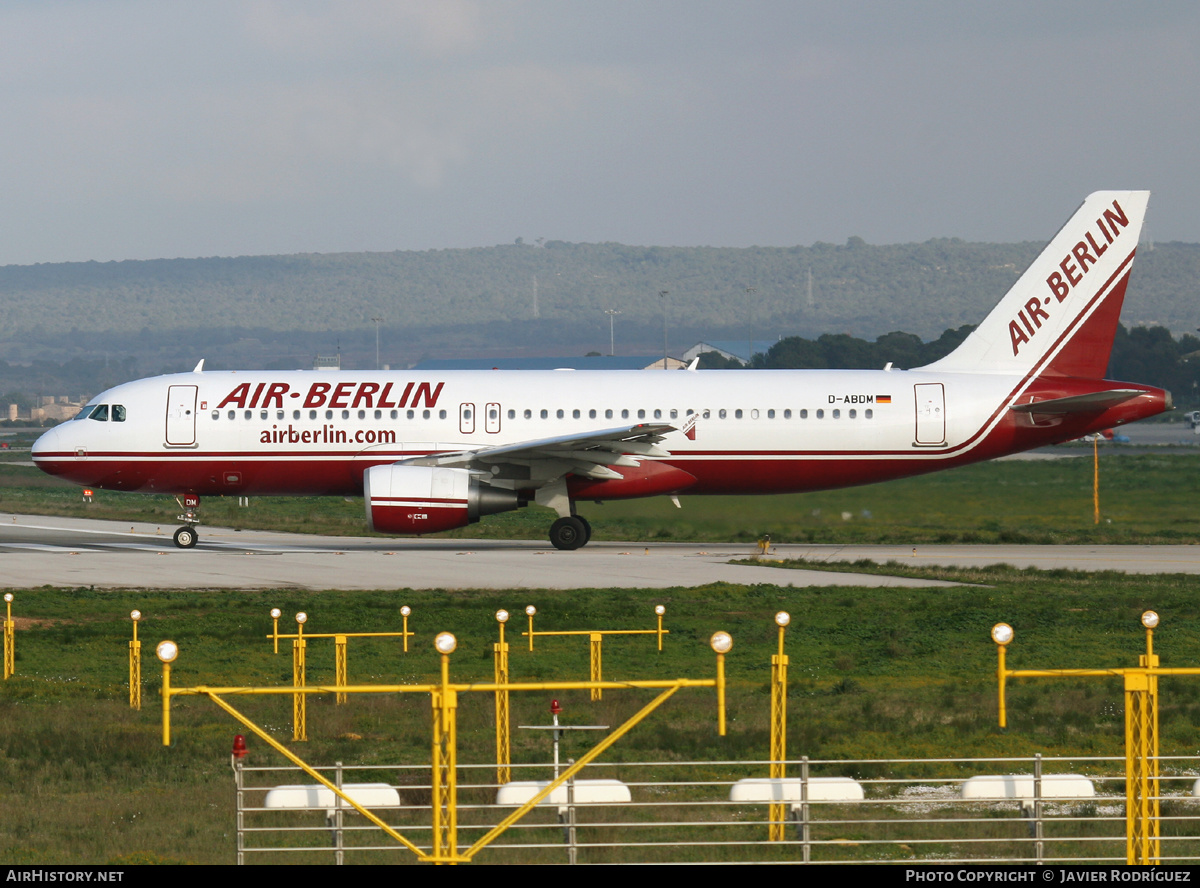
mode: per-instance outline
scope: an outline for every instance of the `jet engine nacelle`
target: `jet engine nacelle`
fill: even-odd
[[[364,496],[369,529],[375,532],[401,534],[425,534],[461,527],[479,521],[482,516],[516,509],[524,504],[515,492],[482,485],[465,469],[400,465],[373,466],[364,473]]]

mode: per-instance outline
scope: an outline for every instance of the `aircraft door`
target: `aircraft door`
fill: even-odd
[[[460,406],[460,433],[465,434],[473,434],[475,429],[475,409],[473,403],[462,403]]]
[[[486,433],[493,434],[500,432],[501,418],[501,406],[497,403],[489,403],[486,405],[485,422]]]
[[[944,385],[940,383],[915,384],[916,426],[915,444],[920,445],[939,445],[944,443],[946,434]]]
[[[196,442],[196,404],[198,387],[194,385],[169,385],[166,409],[166,446],[194,446]]]

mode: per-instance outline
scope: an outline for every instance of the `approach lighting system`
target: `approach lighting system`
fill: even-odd
[[[402,616],[406,617],[411,614],[411,608],[406,605],[401,607],[400,612]]]
[[[665,615],[665,606],[660,604],[656,605],[654,610],[656,615],[661,616]]]
[[[457,644],[455,636],[452,633],[444,632],[438,634],[435,639],[434,644],[437,651],[444,655],[449,655],[455,651]]]
[[[278,619],[281,617],[282,613],[281,609],[277,608],[272,608],[270,612],[270,616],[274,619]]]
[[[156,646],[156,654],[160,661],[166,664],[170,664],[177,658],[179,651],[177,644],[170,640],[163,640]]]
[[[719,654],[726,654],[732,649],[733,641],[731,636],[726,631],[718,631],[711,636],[710,641],[710,645],[713,651]]]
[[[5,593],[4,598],[5,603],[11,603],[14,599],[12,593]]]
[[[131,611],[130,616],[131,620],[135,622],[139,621],[142,617],[140,610],[136,610]]]
[[[501,609],[496,612],[495,617],[498,622],[502,624],[506,623],[509,618],[509,614],[507,610]]]
[[[301,625],[305,624],[307,621],[307,614],[304,612],[298,612],[295,617],[296,622]]]
[[[1006,623],[999,623],[994,625],[991,631],[991,639],[998,645],[1005,646],[1013,640],[1014,635],[1014,631],[1012,627]]]
[[[1154,611],[1148,610],[1141,615],[1141,621],[1143,626],[1147,629],[1155,629],[1159,622],[1159,615]]]
[[[525,608],[526,615],[530,617],[534,616],[537,612],[537,607],[530,605]]]
[[[789,625],[790,621],[790,614],[785,611],[780,611],[775,615],[774,619],[777,625],[781,627],[785,627]]]

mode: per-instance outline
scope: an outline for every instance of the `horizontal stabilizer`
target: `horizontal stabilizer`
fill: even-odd
[[[1086,413],[1098,413],[1141,395],[1148,394],[1144,390],[1134,389],[1120,389],[1088,393],[1080,395],[1051,399],[1012,406],[1013,412],[1046,415],[1062,415]]]

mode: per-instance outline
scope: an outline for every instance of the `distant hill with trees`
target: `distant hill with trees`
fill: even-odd
[[[646,247],[554,241],[457,250],[68,263],[0,267],[0,383],[0,390],[27,390],[20,376],[44,391],[65,377],[107,385],[134,376],[189,369],[203,356],[208,367],[287,368],[310,366],[313,355],[340,353],[345,367],[375,367],[375,318],[380,318],[380,361],[403,367],[424,358],[470,355],[573,354],[609,350],[609,309],[614,310],[618,354],[661,352],[664,309],[671,349],[678,352],[702,338],[807,339],[787,360],[815,366],[825,351],[855,362],[855,343],[883,337],[898,366],[921,363],[922,345],[981,320],[1041,249],[1041,243],[982,244],[944,238],[919,244],[873,245],[852,237],[845,243],[780,248]],[[1141,247],[1122,318],[1127,327],[1161,327],[1166,338],[1200,327],[1194,290],[1200,275],[1200,244],[1167,243]],[[828,337],[846,337],[836,349]]]

